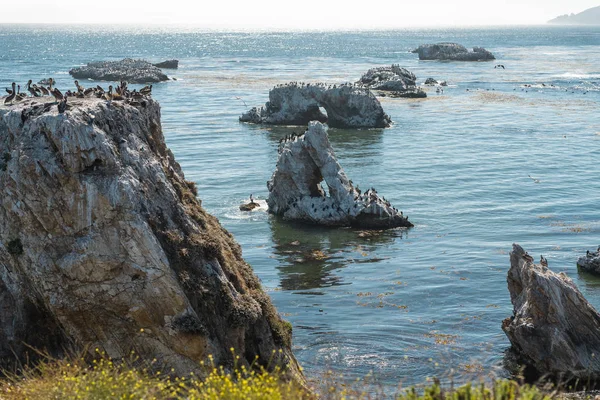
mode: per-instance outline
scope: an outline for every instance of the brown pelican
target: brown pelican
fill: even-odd
[[[146,86],[141,89],[140,88],[140,93],[142,93],[144,95],[150,95],[152,90],[152,85],[148,85],[150,86]]]
[[[38,97],[40,96],[35,89],[36,88],[31,86],[32,82],[31,78],[27,83],[27,90],[31,93],[33,97]]]
[[[12,103],[16,96],[16,84],[14,81],[12,84],[12,93],[5,98],[4,103],[5,104]]]
[[[56,101],[57,102],[62,101],[64,98],[64,96],[60,90],[56,88],[53,88],[51,92]]]

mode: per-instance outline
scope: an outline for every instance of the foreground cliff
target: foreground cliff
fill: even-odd
[[[239,118],[241,122],[278,125],[306,125],[311,121],[326,122],[330,127],[343,128],[385,128],[391,125],[391,119],[384,111],[379,101],[370,90],[352,85],[328,86],[321,84],[299,84],[295,82],[289,84],[279,85],[269,91],[269,101],[262,107],[254,107]],[[321,111],[320,106],[325,110],[326,115]]]
[[[363,193],[352,184],[339,164],[329,141],[326,129],[320,122],[310,122],[307,130],[303,135],[289,137],[282,143],[276,169],[268,183],[269,196],[267,200],[270,212],[282,216],[286,219],[328,226],[352,226],[370,229],[381,229],[413,226],[403,214],[395,208],[372,188]],[[323,182],[328,191],[322,187]]]
[[[547,261],[543,260],[540,264],[534,264],[533,258],[526,253],[521,246],[515,244],[510,255],[511,266],[508,275],[508,287],[514,308],[513,316],[503,321],[502,328],[511,342],[513,351],[519,363],[526,366],[532,375],[556,378],[561,381],[573,379],[579,379],[583,382],[597,381],[600,376],[600,315],[588,302],[570,279],[563,273],[557,274],[548,269]]]
[[[238,364],[249,365],[257,356],[262,364],[287,366],[292,374],[299,376],[298,367],[291,350],[291,326],[280,318],[251,268],[242,258],[240,247],[218,221],[201,207],[193,183],[185,181],[183,172],[165,143],[161,128],[159,104],[147,96],[137,107],[114,101],[110,103],[97,99],[72,99],[64,114],[59,114],[55,105],[43,105],[31,100],[19,105],[0,108],[0,315],[0,358],[5,363],[14,358],[26,359],[29,345],[60,356],[66,349],[94,351],[96,347],[114,358],[129,357],[132,350],[143,359],[156,359],[158,364],[182,374],[198,370],[199,362],[212,354],[216,363],[229,367],[233,365],[232,347],[240,357]]]

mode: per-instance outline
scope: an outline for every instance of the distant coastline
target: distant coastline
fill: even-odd
[[[600,5],[586,10],[580,13],[576,14],[567,15],[567,14],[560,16],[548,21],[549,24],[572,25],[600,25]]]

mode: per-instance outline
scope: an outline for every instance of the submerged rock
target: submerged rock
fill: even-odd
[[[178,69],[178,66],[179,60],[174,59],[172,60],[167,60],[163,62],[153,64],[154,66],[158,68],[173,69]]]
[[[269,192],[268,203],[270,213],[283,216],[286,220],[293,220],[328,226],[352,226],[373,229],[401,227],[413,227],[411,223],[385,199],[380,197],[374,189],[370,189],[363,193],[349,180],[337,160],[329,141],[325,127],[320,122],[311,122],[303,135],[289,138],[281,144],[276,170],[267,184]],[[326,191],[321,185],[325,181]]]
[[[154,83],[168,80],[169,79],[160,69],[148,62],[143,60],[136,60],[129,58],[118,61],[106,61],[89,63],[85,66],[74,68],[69,71],[70,75],[77,79],[87,79],[105,81],[126,81],[130,83]]]
[[[483,61],[494,60],[495,58],[493,54],[485,49],[480,47],[474,47],[472,52],[458,43],[439,43],[437,44],[425,44],[412,51],[414,53],[418,53],[420,60],[437,60],[460,61]]]
[[[585,256],[580,257],[577,262],[577,266],[583,270],[587,272],[595,274],[600,275],[600,246],[596,252],[587,252]]]
[[[507,278],[510,295],[514,310],[513,316],[503,321],[502,328],[511,342],[513,352],[517,355],[519,363],[523,364],[537,376],[546,376],[567,380],[573,379],[596,380],[600,375],[600,315],[583,296],[572,281],[563,273],[558,274],[551,271],[544,264],[534,264],[533,259],[518,244],[513,244],[513,249],[510,255],[511,266]]]
[[[176,374],[203,373],[198,362],[212,355],[217,365],[234,366],[233,347],[240,358],[236,363],[247,367],[255,361],[271,368],[280,365],[303,380],[291,350],[291,325],[282,320],[248,264],[242,258],[240,247],[216,219],[202,208],[193,183],[186,181],[180,166],[166,145],[162,131],[159,104],[149,97],[141,107],[94,99],[69,99],[70,110],[58,115],[56,107],[33,109],[38,103],[31,100],[9,107],[0,106],[0,155],[4,165],[0,170],[0,358],[5,364],[16,357],[23,361],[28,358],[29,345],[59,357],[66,350],[95,352],[96,347],[114,359],[130,357],[132,350],[143,360],[156,359],[157,368],[174,369]]]
[[[270,90],[269,95],[269,101],[262,107],[258,108],[254,107],[239,118],[240,122],[246,122],[279,125],[305,125],[312,121],[326,122],[330,127],[343,128],[381,128],[390,127],[391,119],[383,110],[380,103],[370,90],[350,85],[342,85],[331,88],[321,84],[313,84],[301,85],[292,83],[284,85],[280,85]],[[321,113],[320,106],[326,111],[327,115]]]

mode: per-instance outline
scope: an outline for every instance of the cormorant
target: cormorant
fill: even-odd
[[[67,105],[67,101],[68,97],[64,97],[62,101],[58,103],[58,110],[59,114],[63,114],[65,112]]]

